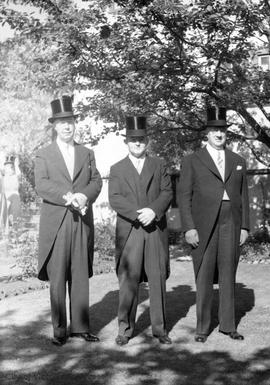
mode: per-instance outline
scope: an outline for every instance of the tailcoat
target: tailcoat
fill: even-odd
[[[46,267],[52,251],[57,234],[69,208],[65,204],[63,196],[68,192],[74,193],[79,192],[87,196],[88,200],[88,206],[86,214],[80,217],[84,230],[87,235],[87,244],[83,245],[88,251],[88,274],[90,278],[93,273],[92,269],[93,259],[94,232],[93,223],[92,203],[95,201],[100,192],[102,185],[102,181],[99,173],[96,167],[94,155],[93,151],[81,145],[75,144],[74,169],[73,179],[71,178],[60,150],[55,140],[48,146],[38,151],[36,156],[35,165],[35,178],[36,190],[38,194],[43,200],[41,208],[38,265],[38,278],[41,280],[48,280],[48,276]]]
[[[109,199],[111,207],[117,212],[116,233],[116,271],[118,271],[119,262],[123,250],[133,226],[136,226],[136,220],[138,215],[137,210],[146,207],[150,208],[155,212],[156,216],[154,227],[157,232],[163,248],[163,254],[166,260],[161,262],[160,266],[164,266],[165,261],[166,276],[168,277],[170,272],[169,265],[169,258],[168,237],[166,217],[165,213],[169,206],[172,196],[171,181],[166,169],[164,162],[159,158],[147,156],[141,174],[141,179],[147,201],[147,206],[140,207],[134,176],[135,169],[129,157],[125,158],[111,167],[110,173],[109,190]]]
[[[236,229],[236,237],[234,265],[235,272],[239,259],[239,241],[241,228],[249,230],[249,207],[248,192],[246,172],[246,164],[244,159],[230,150],[225,149],[225,179],[223,180],[215,164],[206,148],[203,148],[196,152],[185,157],[183,161],[179,186],[179,202],[182,224],[182,230],[185,232],[192,229],[197,229],[199,236],[199,246],[192,251],[195,275],[197,277],[202,261],[203,256],[214,229],[221,206],[224,190],[225,188],[229,197],[231,205],[233,221]]]

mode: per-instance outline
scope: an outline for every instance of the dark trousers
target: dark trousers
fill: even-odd
[[[161,261],[165,261],[165,257],[162,256],[163,247],[159,238],[157,231],[149,233],[140,227],[137,229],[133,227],[122,253],[118,269],[119,289],[119,306],[118,311],[119,335],[123,335],[128,337],[132,337],[134,330],[136,313],[138,301],[138,292],[141,275],[143,267],[148,278],[149,286],[150,308],[150,315],[153,335],[158,336],[162,336],[166,334],[165,306],[166,282],[166,273]]]
[[[70,308],[70,333],[89,332],[89,286],[88,267],[87,236],[80,217],[74,213],[68,211],[59,230],[54,244],[52,253],[48,263],[47,268],[50,284],[50,289],[51,311],[53,328],[55,337],[62,337],[66,336],[67,323],[66,306],[66,284],[68,281],[68,285]]]
[[[197,333],[208,334],[211,321],[211,311],[213,295],[213,285],[215,270],[217,266],[219,279],[219,330],[226,332],[235,331],[236,327],[235,322],[235,264],[236,252],[239,241],[236,237],[236,230],[233,220],[231,206],[229,201],[223,201],[220,210],[216,225],[203,257],[202,263],[199,270],[196,281],[197,292],[196,296],[197,324]]]

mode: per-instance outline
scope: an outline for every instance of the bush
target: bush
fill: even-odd
[[[38,250],[38,236],[37,232],[24,231],[21,235],[17,236],[11,231],[10,238],[9,247],[11,248],[10,252],[12,256],[16,258],[16,262],[21,271],[21,279],[24,279],[32,277],[37,277]]]
[[[270,263],[270,240],[269,233],[264,230],[259,230],[254,233],[250,235],[246,243],[241,247],[241,251],[240,260],[247,263]],[[176,258],[180,256],[189,256],[191,252],[191,247],[186,243],[182,232],[169,231],[169,243],[171,247],[171,258]]]
[[[35,202],[37,198],[37,195],[35,191],[34,170],[34,163],[33,156],[32,154],[25,151],[25,152],[19,154],[19,166],[21,173],[19,191],[21,199],[24,204],[28,204],[32,202]]]
[[[110,220],[108,218],[108,220],[95,224],[95,244],[94,251],[98,253],[99,258],[106,260],[110,260],[114,259],[115,251],[115,228],[112,224]]]
[[[267,229],[260,229],[250,235],[246,243],[242,246],[240,260],[249,263],[270,263],[270,237]]]
[[[94,274],[100,274],[112,271],[115,269],[115,227],[112,223],[110,219],[100,222],[95,224],[95,230],[94,261],[93,268]]]

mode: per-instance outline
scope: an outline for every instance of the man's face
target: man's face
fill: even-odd
[[[66,118],[56,119],[54,123],[54,127],[57,133],[57,137],[62,141],[66,143],[67,143],[73,140],[73,137],[75,129],[75,123],[74,118],[70,117],[71,118]]]
[[[207,129],[207,133],[206,135],[208,139],[208,143],[214,148],[218,150],[220,150],[224,148],[226,141],[226,139],[227,127],[208,127]]]
[[[137,158],[140,158],[144,156],[146,152],[148,143],[148,137],[144,136],[141,136],[137,137],[127,137],[125,142],[126,142],[130,154]]]

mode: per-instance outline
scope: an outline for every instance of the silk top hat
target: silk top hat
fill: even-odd
[[[69,117],[74,117],[74,118],[78,116],[77,114],[74,114],[72,106],[72,97],[71,97],[67,95],[63,95],[60,99],[56,99],[51,102],[52,115],[53,116],[48,119],[50,123],[52,123],[57,119],[59,119]]]
[[[126,133],[124,136],[134,137],[138,137],[147,136],[146,117],[147,116],[126,116]]]
[[[227,108],[223,107],[212,106],[207,108],[207,120],[206,127],[228,127],[231,126],[227,124],[226,119],[226,109]]]

